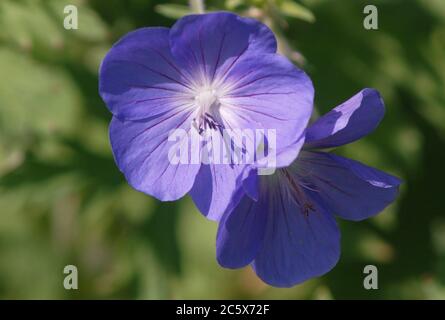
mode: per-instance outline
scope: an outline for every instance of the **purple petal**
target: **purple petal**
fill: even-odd
[[[137,190],[146,193],[164,201],[177,200],[190,191],[201,164],[193,164],[192,160],[187,158],[189,164],[172,164],[169,158],[169,153],[174,147],[179,145],[178,141],[169,141],[168,136],[172,129],[183,129],[186,133],[190,128],[190,123],[193,116],[193,110],[184,110],[180,112],[171,112],[147,119],[138,121],[123,121],[113,116],[110,126],[110,139],[116,163],[125,176],[129,184]],[[191,155],[190,145],[188,145],[188,155]],[[188,140],[180,140],[181,144]]]
[[[255,213],[259,214],[263,210],[267,210],[267,217],[266,228],[262,245],[253,263],[253,267],[258,276],[268,284],[279,287],[289,287],[325,273],[332,269],[338,261],[340,253],[340,234],[334,218],[323,206],[316,195],[309,191],[304,195],[311,205],[311,211],[305,213],[292,195],[293,191],[287,182],[280,179],[280,181],[270,185],[267,195],[262,194],[269,199],[268,205]]]
[[[398,187],[401,182],[398,178],[355,161],[329,153],[317,152],[301,152],[295,166],[307,182],[314,187],[317,191],[329,210],[342,218],[350,220],[362,220],[372,216],[378,213],[395,200],[398,194]]]
[[[257,201],[252,200],[249,196],[245,195],[236,207],[231,211],[227,211],[220,222],[217,235],[217,259],[220,265],[227,268],[238,268],[243,267],[251,263],[257,254],[263,241],[264,232],[266,224],[267,210],[269,206],[267,197],[262,197]]]
[[[226,210],[232,203],[237,205],[243,192],[242,188],[241,173],[244,166],[239,165],[211,164],[203,164],[200,169],[199,173],[196,177],[194,185],[190,192],[191,197],[198,208],[206,217],[212,220],[219,221]]]
[[[247,168],[243,173],[243,190],[245,194],[255,201],[259,201],[259,192],[260,182],[259,178],[258,171],[251,168]]]
[[[186,16],[177,21],[171,29],[170,34],[170,42],[173,56],[175,57],[179,64],[205,78],[210,80],[214,79],[217,72],[223,73],[227,72],[230,68],[238,59],[249,51],[257,53],[274,53],[276,50],[276,40],[271,30],[263,24],[252,19],[243,18],[228,12],[219,12],[200,15],[192,15]]]
[[[364,89],[320,118],[308,128],[306,135],[306,141],[305,148],[328,148],[343,145],[357,140],[373,131],[378,125],[384,114],[384,103],[379,93],[374,89]]]
[[[228,94],[220,98],[222,106],[220,110],[222,117],[226,123],[226,127],[231,128],[273,129],[276,133],[276,154],[280,153],[292,145],[296,156],[304,140],[303,134],[312,112],[314,91],[311,80],[304,72],[298,69],[285,58],[276,54],[264,54],[253,58],[247,58],[234,65],[224,81]],[[285,156],[277,158],[277,167],[288,165],[293,159]]]
[[[170,52],[169,39],[169,28],[143,28],[130,33],[121,38],[111,49],[102,62],[99,73],[99,93],[113,114],[123,120],[136,120],[150,117],[179,108],[190,101],[192,84],[190,74],[176,65]]]

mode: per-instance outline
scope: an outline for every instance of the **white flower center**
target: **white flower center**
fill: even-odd
[[[223,127],[219,120],[219,114],[218,109],[220,105],[219,96],[216,90],[212,87],[204,87],[196,90],[194,98],[196,106],[198,107],[198,111],[197,115],[193,120],[193,124],[200,134],[204,133],[207,129],[214,130],[219,130],[223,129]]]
[[[197,105],[201,108],[201,112],[204,113],[211,111],[211,109],[212,105],[216,105],[215,106],[219,104],[218,97],[218,96],[215,89],[211,88],[204,88],[201,90],[199,90],[195,96],[195,100]]]

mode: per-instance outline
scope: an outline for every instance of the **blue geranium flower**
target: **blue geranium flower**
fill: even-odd
[[[303,133],[312,112],[313,96],[313,87],[309,78],[284,57],[277,54],[276,40],[270,29],[257,21],[228,13],[220,12],[208,14],[187,16],[177,21],[172,28],[143,28],[127,34],[113,46],[101,64],[99,92],[113,115],[110,127],[110,138],[114,156],[117,164],[131,186],[138,190],[165,201],[179,199],[189,191],[199,209],[210,218],[218,220],[239,189],[244,165],[221,165],[186,163],[172,164],[168,157],[173,142],[169,140],[169,133],[174,129],[197,130],[200,135],[207,131],[219,132],[221,128],[252,129],[276,129],[276,151],[290,149],[296,155],[304,142]],[[277,165],[289,165],[288,157],[278,157]],[[195,150],[189,145],[187,154],[192,155]]]
[[[217,259],[222,266],[229,268],[239,268],[250,264],[261,279],[272,286],[288,287],[328,272],[337,263],[340,253],[340,235],[334,216],[356,221],[370,217],[378,213],[396,199],[400,182],[398,178],[350,159],[317,150],[340,146],[356,140],[366,135],[376,128],[384,114],[384,104],[378,92],[372,89],[365,89],[360,92],[319,119],[307,129],[304,146],[297,158],[291,165],[280,169],[272,176],[258,176],[251,174],[244,182],[245,194],[237,204],[227,210],[220,222],[217,237]]]

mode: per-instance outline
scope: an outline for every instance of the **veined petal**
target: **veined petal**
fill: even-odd
[[[378,125],[384,115],[384,103],[378,91],[374,89],[364,89],[351,98],[321,117],[310,126],[307,131],[305,148],[328,148],[343,145],[357,140],[373,131]]]
[[[112,119],[110,126],[110,139],[116,163],[125,176],[129,184],[137,190],[146,193],[164,201],[177,200],[186,194],[192,187],[201,164],[196,164],[190,159],[193,149],[186,136],[178,141],[169,140],[169,135],[172,130],[183,129],[185,133],[189,132],[192,119],[194,115],[191,108],[180,111],[173,111],[147,119],[136,121],[123,121],[116,117]],[[179,148],[187,150],[187,161],[176,164],[170,161],[169,155]]]
[[[194,187],[190,190],[190,194],[195,204],[204,215],[211,220],[219,221],[226,210],[232,203],[237,204],[243,194],[241,175],[245,165],[212,164],[202,164],[199,172],[196,177]]]
[[[267,211],[266,228],[261,248],[255,258],[252,266],[259,277],[268,284],[279,287],[290,287],[314,277],[322,275],[334,267],[340,256],[340,234],[334,218],[324,207],[317,197],[318,195],[306,190],[305,195],[311,206],[311,212],[306,212],[295,199],[291,189],[286,181],[282,181],[270,185],[266,196],[269,200],[268,206],[261,209]]]
[[[183,69],[176,65],[170,51],[169,38],[169,28],[142,28],[128,34],[119,40],[110,50],[102,62],[99,73],[99,93],[112,113],[122,120],[136,120],[151,117],[178,108],[186,102],[191,101],[191,96],[192,81],[190,75]]]
[[[245,194],[255,201],[259,201],[260,183],[260,178],[258,174],[258,170],[250,168],[248,168],[244,170],[243,175],[243,180],[242,182],[243,186],[243,190]]]
[[[173,55],[180,65],[194,72],[194,76],[203,81],[207,80],[211,81],[215,78],[217,71],[221,74],[227,72],[235,62],[248,51],[256,52],[257,54],[264,53],[274,53],[276,50],[276,40],[271,30],[263,24],[253,19],[243,18],[228,12],[218,12],[202,15],[188,15],[178,20],[171,29],[170,34],[170,42]]]
[[[398,187],[401,182],[398,178],[355,161],[329,153],[319,152],[301,152],[293,167],[296,168],[304,180],[316,189],[319,196],[323,201],[331,212],[342,218],[350,220],[362,220],[377,214],[394,201],[398,193]]]
[[[230,268],[240,268],[252,262],[255,271],[262,280],[269,284],[280,287],[289,287],[313,277],[326,273],[335,265],[339,257],[340,235],[335,221],[332,215],[327,212],[315,194],[308,192],[305,198],[310,200],[312,211],[308,214],[303,210],[292,195],[287,181],[283,181],[279,174],[272,176],[261,176],[260,196],[257,202],[245,195],[235,209],[225,214],[220,222],[217,237],[217,255],[218,261],[222,266]]]
[[[257,201],[253,200],[247,195],[243,195],[237,206],[230,210],[226,211],[219,224],[217,236],[217,259],[220,265],[227,268],[241,268],[251,263],[256,256],[263,242],[264,234],[268,212],[267,211],[270,207],[268,198],[262,195]]]
[[[304,132],[312,112],[314,92],[311,80],[303,71],[297,68],[284,57],[274,54],[265,54],[252,58],[248,57],[236,64],[231,70],[224,81],[224,91],[228,93],[219,99],[221,103],[220,113],[229,128],[242,128],[274,130],[276,135],[276,154],[280,154],[283,150],[292,146],[297,154],[304,140]],[[277,159],[277,167],[286,166],[290,161],[285,157]]]

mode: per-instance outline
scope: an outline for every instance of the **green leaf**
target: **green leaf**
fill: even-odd
[[[34,42],[45,47],[57,47],[63,40],[63,24],[57,25],[39,1],[13,1],[7,0],[0,3],[0,38],[25,48],[32,46]]]
[[[64,8],[68,3],[58,0],[51,0],[46,3],[51,9],[60,24],[60,28],[64,31],[64,35],[70,34],[80,38],[83,40],[95,42],[100,42],[105,40],[108,32],[107,27],[100,17],[95,11],[88,7],[85,1],[77,0],[72,0],[68,4],[74,5],[78,8],[78,30],[65,30],[63,27],[63,22],[66,16],[64,13]]]
[[[176,231],[179,217],[179,207],[177,202],[167,203],[157,202],[157,208],[152,212],[152,216],[143,223],[141,223],[138,234],[152,243],[154,252],[161,263],[165,270],[173,274],[179,275],[181,272],[181,254],[179,244],[178,236]]]
[[[241,0],[226,0],[225,3],[225,8],[227,8],[229,10],[234,10],[239,7],[243,4],[243,1]]]
[[[41,134],[51,135],[55,132],[68,133],[75,129],[80,100],[76,87],[68,75],[59,68],[40,64],[25,54],[21,54],[3,47],[0,51],[0,69],[5,76],[0,78],[0,128],[3,134],[18,135],[25,135],[31,132]]]
[[[94,42],[101,42],[105,40],[107,36],[107,27],[97,13],[79,0],[73,0],[69,3],[78,7],[78,30],[65,30],[63,24],[65,18],[64,9],[67,4],[58,0],[28,0],[18,1],[4,0],[0,5],[0,39],[2,39],[25,48],[30,48],[33,44],[37,44],[45,48],[61,48],[68,39],[68,36],[75,36],[83,40]]]
[[[280,9],[281,13],[289,17],[290,17],[306,21],[311,23],[315,21],[315,17],[313,13],[308,9],[302,5],[292,1],[293,0],[284,0],[280,5]]]
[[[180,18],[184,16],[192,13],[189,7],[184,5],[170,4],[161,4],[163,5],[158,5],[155,7],[155,11],[160,14],[164,16],[169,18],[176,19]]]

